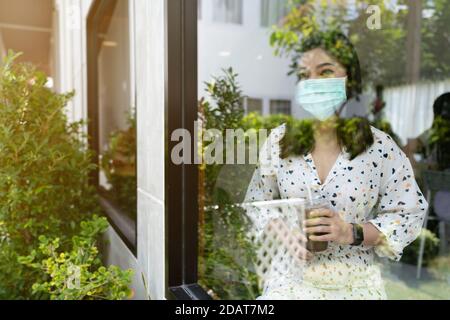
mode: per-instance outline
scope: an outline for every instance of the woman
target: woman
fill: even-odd
[[[343,121],[340,116],[348,100],[361,92],[361,83],[358,59],[354,48],[345,36],[338,32],[316,33],[301,42],[297,64],[299,83],[297,89],[297,103],[316,118],[314,126],[313,142],[310,147],[296,147],[289,126],[284,125],[273,130],[265,147],[270,157],[261,161],[254,174],[246,195],[246,202],[263,201],[277,199],[308,198],[308,186],[313,190],[313,194],[328,200],[331,209],[318,212],[314,219],[304,221],[303,230],[311,241],[329,241],[328,249],[320,253],[307,252],[304,248],[297,252],[304,261],[302,279],[289,268],[282,272],[275,266],[264,285],[264,294],[258,299],[386,299],[379,269],[374,262],[375,254],[397,261],[401,258],[403,249],[418,237],[428,205],[416,183],[410,163],[405,155],[388,135],[372,127],[363,121],[357,126],[352,139],[345,138],[340,126]],[[258,236],[281,217],[271,211],[247,210]],[[297,243],[306,240],[301,236],[297,236]],[[280,259],[274,259],[273,264],[280,263]]]

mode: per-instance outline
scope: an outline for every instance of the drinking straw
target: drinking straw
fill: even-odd
[[[313,201],[313,200],[311,188],[309,184],[307,184],[307,188],[309,200],[312,205]]]

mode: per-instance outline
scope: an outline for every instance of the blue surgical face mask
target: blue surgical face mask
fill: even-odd
[[[315,79],[300,81],[296,88],[296,102],[305,110],[321,121],[324,121],[335,115],[337,111],[347,100],[346,83],[348,78],[335,78]]]

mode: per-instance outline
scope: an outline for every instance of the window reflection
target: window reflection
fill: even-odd
[[[261,0],[261,26],[266,27],[270,27],[274,25],[278,25],[287,14],[289,9],[289,4],[287,0]]]
[[[113,219],[123,221],[129,221],[132,226],[136,219],[137,209],[136,154],[136,117],[132,103],[134,94],[131,84],[131,58],[130,51],[129,2],[124,0],[117,2],[108,24],[103,27],[102,33],[98,35],[101,45],[98,59],[99,109],[99,119],[100,165],[100,185],[105,192],[104,196],[119,209],[121,216]]]
[[[386,246],[376,244],[376,249],[364,248],[354,260],[344,258],[356,252],[347,244],[331,243],[326,255],[315,255],[326,266],[320,279],[316,279],[310,269],[302,265],[302,274],[332,285],[339,282],[360,281],[365,284],[372,278],[363,275],[355,281],[349,273],[362,260],[361,269],[369,265],[374,277],[382,280],[386,296],[381,292],[378,297],[392,299],[448,299],[450,290],[449,276],[448,221],[445,211],[449,188],[446,173],[450,168],[448,152],[449,121],[447,115],[450,74],[450,61],[445,53],[450,47],[445,27],[450,21],[450,1],[425,1],[422,6],[415,3],[401,5],[395,0],[381,7],[370,16],[366,2],[360,1],[343,2],[247,0],[260,8],[261,12],[245,12],[246,7],[237,10],[234,2],[214,1],[214,18],[199,20],[199,96],[210,104],[200,110],[205,130],[213,128],[221,132],[227,129],[268,129],[272,134],[287,123],[302,129],[287,143],[296,154],[280,162],[283,167],[290,166],[289,160],[307,163],[294,178],[295,170],[280,170],[268,181],[270,174],[255,175],[264,168],[255,163],[202,166],[200,182],[201,226],[200,282],[216,299],[254,299],[265,295],[271,286],[264,285],[262,279],[267,270],[275,267],[272,259],[292,259],[292,252],[281,245],[291,237],[280,238],[278,233],[291,234],[295,220],[260,219],[264,209],[279,215],[283,208],[259,209],[258,219],[254,219],[241,204],[254,200],[305,199],[318,195],[328,201],[331,209],[341,202],[345,222],[365,223],[371,219],[378,222],[373,224],[386,236]],[[342,143],[356,160],[380,154],[381,159],[368,161],[367,168],[352,162],[345,166],[338,164],[342,157],[330,162],[329,178],[314,166],[317,181],[310,180],[311,190],[299,183],[314,157],[301,154],[299,150],[309,151],[306,137],[314,132],[312,116],[320,117],[316,110],[304,108],[305,96],[297,96],[302,64],[318,66],[318,51],[311,55],[309,63],[304,61],[306,52],[325,47],[332,42],[337,44],[324,50],[328,65],[309,72],[308,80],[346,78],[346,96],[349,100],[339,113],[337,125],[343,136]],[[305,291],[296,298],[310,297],[312,291],[319,298],[372,299],[377,293],[357,289],[347,297],[345,293],[321,295],[321,284],[315,283],[309,293]],[[367,144],[369,151],[372,145],[366,135],[351,134],[351,123],[359,128],[369,124],[376,140],[393,145],[384,152],[373,148],[373,154],[357,148]],[[270,249],[262,255],[251,229],[268,227],[263,243]],[[345,54],[346,41],[335,36],[341,33],[354,45],[358,59],[354,59],[354,53]],[[370,173],[392,165],[388,172],[381,172],[382,176],[364,180]],[[286,291],[272,289],[270,297],[287,298]],[[239,33],[232,26],[214,24],[218,21],[241,23]],[[323,185],[339,180],[338,192],[332,192]],[[406,192],[399,201],[389,197],[399,193],[399,188]],[[227,99],[237,93],[241,105],[232,103]],[[271,197],[247,197],[257,190]],[[371,193],[379,184],[387,194]],[[376,27],[377,11],[382,16],[380,29]],[[342,74],[332,63],[341,64],[345,67]],[[221,89],[213,93],[205,83]],[[217,13],[221,10],[228,13],[219,18]],[[358,172],[352,177],[349,172],[356,168]],[[431,205],[425,216],[426,201]],[[397,232],[415,236],[397,236]],[[226,75],[230,67],[234,76]],[[271,251],[274,246],[281,250]]]
[[[214,7],[213,5],[214,14],[213,18],[215,22],[231,23],[238,24],[242,24],[243,20],[243,4],[242,0],[214,0]]]
[[[261,99],[248,98],[246,99],[247,107],[247,113],[251,113],[253,112],[261,114],[263,114],[263,100]]]
[[[287,100],[271,100],[270,102],[270,106],[271,114],[280,114],[291,115],[291,101]]]

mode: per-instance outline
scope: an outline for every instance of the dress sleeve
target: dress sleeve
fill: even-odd
[[[409,160],[392,139],[386,135],[386,139],[382,139],[377,142],[384,145],[380,154],[380,160],[378,165],[381,165],[380,176],[379,202],[376,208],[376,217],[370,221],[384,236],[381,244],[375,248],[375,252],[381,257],[387,257],[398,262],[402,255],[404,248],[413,242],[419,236],[423,223],[428,204],[418,186]],[[376,160],[373,165],[377,165]]]
[[[270,220],[278,219],[279,215],[277,211],[266,209],[259,209],[250,203],[279,199],[280,195],[277,177],[277,171],[279,164],[279,142],[280,138],[284,132],[282,128],[276,128],[270,135],[268,139],[261,149],[259,162],[255,170],[247,190],[245,198],[246,208],[246,213],[250,220],[251,224],[250,232],[257,238],[260,237]]]

